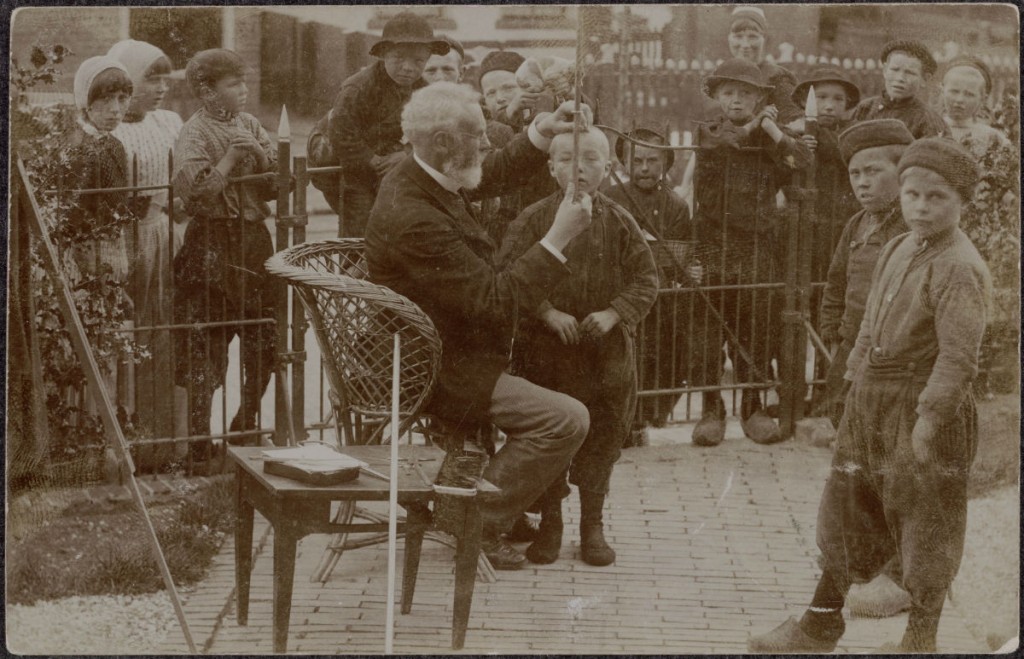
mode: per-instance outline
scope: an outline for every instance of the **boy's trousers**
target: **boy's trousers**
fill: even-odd
[[[244,377],[239,414],[244,419],[254,420],[275,365],[276,353],[276,328],[274,323],[231,325],[225,321],[274,319],[277,307],[284,301],[284,284],[265,271],[264,263],[274,252],[270,234],[263,222],[246,222],[238,218],[215,218],[197,217],[189,224],[183,247],[175,259],[174,308],[176,323],[224,323],[192,329],[175,331],[174,354],[176,384],[189,389],[189,435],[205,435],[210,433],[210,410],[214,391],[225,384],[229,345],[236,335],[240,338],[241,368]]]
[[[585,404],[590,414],[590,430],[568,468],[568,481],[585,491],[607,493],[613,467],[619,458],[622,446],[631,426],[636,404],[637,387],[633,332],[620,323],[599,339],[584,339],[579,345],[567,346],[549,330],[538,328],[532,332],[522,353],[522,375],[536,384],[568,395]],[[555,480],[542,497],[560,499],[568,495],[569,489],[563,476]]]

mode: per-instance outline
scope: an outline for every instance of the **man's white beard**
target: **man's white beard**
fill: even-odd
[[[468,167],[459,168],[450,163],[446,163],[442,169],[442,173],[459,184],[460,188],[468,190],[472,190],[478,187],[482,180],[482,164],[475,164]]]

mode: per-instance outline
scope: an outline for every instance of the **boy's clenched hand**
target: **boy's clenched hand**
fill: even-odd
[[[621,318],[616,310],[611,308],[601,311],[593,312],[586,317],[579,326],[580,332],[590,338],[600,338],[604,336],[620,322]]]
[[[541,318],[547,327],[557,334],[565,345],[574,345],[579,343],[580,339],[580,331],[576,318],[552,307],[542,313]]]

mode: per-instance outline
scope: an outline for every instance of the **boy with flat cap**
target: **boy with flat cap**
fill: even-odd
[[[842,415],[844,398],[848,388],[845,383],[846,362],[859,331],[873,272],[882,248],[891,240],[908,230],[900,211],[897,166],[906,146],[913,142],[913,137],[903,123],[895,119],[878,119],[855,124],[840,134],[838,145],[849,172],[848,179],[862,207],[846,224],[832,259],[822,300],[820,320],[822,338],[833,353],[833,361],[827,376],[828,413],[834,427],[838,427]]]
[[[915,139],[946,134],[946,126],[941,116],[926,105],[917,96],[927,81],[937,71],[937,64],[925,45],[917,41],[898,40],[887,43],[880,55],[885,89],[884,94],[862,100],[854,110],[851,118],[855,121],[886,118],[895,118],[904,122]]]
[[[379,59],[345,80],[330,112],[328,123],[328,137],[334,153],[344,169],[344,186],[342,194],[343,231],[346,236],[362,237],[381,178],[405,157],[400,119],[402,109],[413,91],[427,84],[422,78],[430,54],[445,55],[451,47],[444,39],[435,37],[427,20],[410,12],[401,12],[384,25],[382,37],[370,50],[370,55]]]
[[[901,211],[911,231],[892,240],[880,255],[859,333],[847,364],[845,378],[852,383],[838,434],[836,451],[819,509],[816,541],[823,555],[822,572],[810,606],[799,621],[793,617],[772,631],[748,639],[748,650],[753,653],[833,652],[845,629],[842,611],[851,582],[869,582],[897,554],[902,561],[902,582],[912,599],[904,636],[897,647],[884,646],[879,651],[903,653],[935,653],[939,620],[948,589],[960,566],[966,529],[968,473],[977,447],[977,415],[972,393],[991,290],[990,274],[977,250],[958,226],[962,207],[971,197],[979,177],[975,158],[960,145],[944,138],[925,138],[908,146],[898,165]]]
[[[429,58],[424,68],[423,79],[427,84],[443,81],[457,83],[461,82],[465,69],[465,53],[463,45],[452,37],[445,36],[441,37],[449,44],[450,50],[444,55],[432,53]]]

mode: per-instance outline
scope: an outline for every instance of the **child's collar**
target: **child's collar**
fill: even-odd
[[[86,134],[95,137],[103,137],[111,135],[110,131],[102,131],[99,129],[85,118],[80,116],[77,120],[79,125]]]
[[[211,116],[211,117],[220,121],[229,122],[234,120],[238,116],[238,112],[230,112],[224,109],[208,103],[203,105],[205,112]]]

